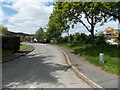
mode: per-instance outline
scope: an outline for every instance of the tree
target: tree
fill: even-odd
[[[49,19],[48,28],[47,27],[47,32],[51,39],[53,38],[57,40],[59,40],[59,38],[60,38],[62,33],[64,32],[62,31],[67,31],[69,29],[69,25],[67,25],[67,21],[65,20],[63,16],[64,16],[64,11],[63,13],[61,3],[58,3],[58,7],[56,4],[54,7],[54,9]]]
[[[104,34],[103,33],[99,33],[99,34],[95,36],[95,44],[97,45],[101,45],[106,44],[106,43],[105,39],[106,41]]]
[[[43,42],[43,34],[44,32],[42,27],[40,27],[36,32],[34,36],[38,41],[39,42]]]
[[[73,37],[74,39],[73,38],[73,43],[78,43],[85,44],[89,43],[89,36],[88,36],[84,33],[75,33]]]
[[[85,3],[81,2],[57,2],[54,7],[53,14],[53,16],[58,17],[54,20],[57,20],[57,24],[59,23],[61,25],[61,29],[62,31],[67,30],[71,27],[70,26],[71,24],[73,28],[75,24],[80,23],[91,33],[91,42],[94,43],[94,29],[96,24],[101,22],[101,25],[103,25],[105,21],[106,23],[108,19],[109,18],[111,17],[110,14],[107,14],[100,10],[104,10],[105,4],[107,3],[97,2],[83,2]],[[115,3],[111,3],[107,5],[109,5],[111,4],[111,7],[115,6],[113,4]],[[84,23],[83,17],[87,22],[87,24],[85,21]],[[101,4],[102,6],[99,9],[99,7]],[[118,13],[117,10],[116,13]],[[115,8],[117,8],[116,6]],[[112,11],[114,11],[113,9]],[[109,11],[109,8],[108,9]]]
[[[116,18],[119,22],[120,24],[120,1],[118,2],[100,2],[98,5],[98,10],[99,10],[104,13],[110,16],[111,18],[112,16],[111,20],[116,20]]]
[[[9,34],[9,32],[7,28],[3,26],[0,26],[0,31],[1,33],[7,35],[5,34]]]

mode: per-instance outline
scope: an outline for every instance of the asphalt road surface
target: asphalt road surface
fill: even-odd
[[[31,45],[35,47],[35,50],[27,55],[19,58],[15,60],[8,62],[4,63],[2,66],[2,87],[4,88],[8,87],[9,88],[92,88],[76,76],[74,72],[70,70],[65,62],[65,58],[62,53],[61,51],[60,51],[55,47],[51,45],[35,43],[27,43],[25,44]]]

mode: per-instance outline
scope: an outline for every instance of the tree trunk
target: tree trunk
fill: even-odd
[[[118,23],[120,26],[120,18],[118,18]]]
[[[91,22],[91,31],[90,29],[91,35],[91,41],[93,45],[94,43],[94,17],[92,13]]]
[[[94,26],[92,24],[91,28],[91,32],[90,30],[91,36],[91,41],[93,45],[94,43]]]
[[[68,38],[67,42],[70,42],[70,38],[69,29],[67,32]]]

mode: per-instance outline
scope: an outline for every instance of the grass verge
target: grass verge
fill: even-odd
[[[88,44],[90,45],[86,44],[80,45],[81,44],[72,45],[68,43],[63,43],[65,44],[53,44],[56,45],[60,46],[74,50],[74,52],[82,57],[86,60],[95,65],[100,67],[102,69],[109,72],[117,75],[120,76],[120,70],[119,72],[120,64],[119,62],[120,58],[119,54],[120,52],[120,47],[108,45],[92,45]],[[100,64],[99,61],[99,53],[104,53],[105,57],[103,58],[105,58],[105,62],[104,64]]]
[[[19,51],[22,51],[26,49],[27,48],[29,47],[26,45],[20,45],[20,47]]]

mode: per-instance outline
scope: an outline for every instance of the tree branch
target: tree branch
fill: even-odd
[[[81,22],[86,28],[90,33],[90,30],[89,29],[82,20],[78,18],[79,22]]]
[[[91,25],[91,23],[88,18],[89,15],[85,12],[85,10],[82,11],[85,13],[88,23]]]
[[[104,13],[114,17],[118,19],[120,18],[120,16],[115,14],[109,13],[111,12],[106,12],[102,9],[99,9],[100,11]]]

